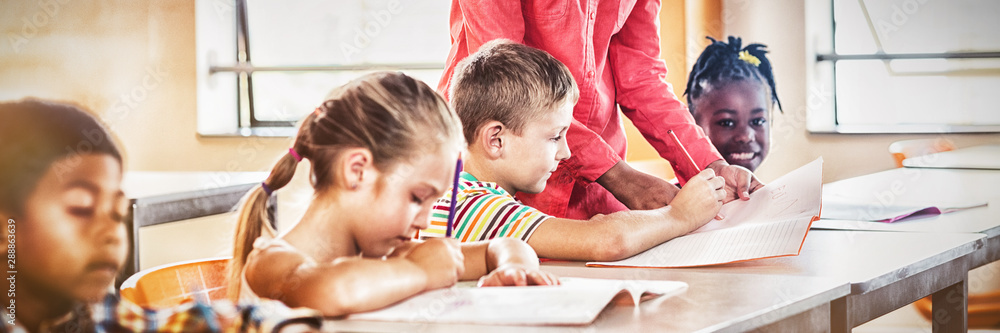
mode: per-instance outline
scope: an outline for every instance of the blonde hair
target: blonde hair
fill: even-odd
[[[452,143],[461,148],[461,125],[457,116],[437,93],[424,83],[399,72],[379,72],[360,77],[334,90],[320,106],[303,120],[292,148],[300,157],[311,160],[311,178],[313,188],[318,192],[338,186],[332,167],[344,149],[361,147],[371,151],[375,167],[385,173],[398,163],[423,153],[433,153],[446,144]],[[233,258],[231,262],[229,296],[233,301],[238,299],[243,268],[257,238],[262,236],[275,237],[277,232],[272,228],[267,210],[270,195],[260,185],[246,195],[240,213],[235,235]],[[298,160],[290,151],[274,165],[265,183],[272,192],[286,186],[294,175]]]
[[[475,140],[475,134],[481,126],[490,121],[499,121],[511,129],[513,133],[520,135],[526,123],[542,115],[544,111],[551,111],[566,101],[576,104],[579,97],[579,90],[570,71],[565,65],[545,51],[504,39],[495,39],[485,44],[475,53],[466,58],[456,65],[449,94],[451,99],[451,104],[462,121],[465,139],[470,143]]]

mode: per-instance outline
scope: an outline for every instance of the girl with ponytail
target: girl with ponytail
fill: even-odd
[[[685,92],[690,112],[717,149],[729,164],[742,166],[754,172],[769,152],[769,120],[774,106],[781,108],[776,92],[771,63],[766,56],[766,45],[754,43],[742,48],[740,38],[730,36],[727,43],[708,37],[712,42],[700,55],[690,74]]]
[[[523,241],[507,238],[485,242],[460,244],[454,239],[437,238],[423,242],[413,239],[417,231],[428,226],[430,208],[451,184],[456,159],[465,145],[458,117],[429,86],[404,74],[387,72],[366,75],[336,89],[301,125],[293,146],[277,163],[266,180],[248,194],[240,212],[231,267],[230,298],[248,302],[258,297],[279,300],[293,307],[303,306],[320,310],[324,315],[335,316],[381,308],[426,290],[451,286],[459,280],[480,278],[480,285],[558,284],[557,278],[539,270],[537,256]],[[297,163],[309,159],[314,197],[302,219],[285,234],[278,236],[271,227],[266,207],[271,194],[285,186],[292,179]]]

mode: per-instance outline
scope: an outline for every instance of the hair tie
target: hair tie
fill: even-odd
[[[755,56],[750,54],[747,50],[744,50],[740,52],[739,53],[737,58],[741,60],[756,67],[758,67],[761,63],[760,59]]]
[[[297,162],[301,162],[302,158],[302,156],[297,153],[294,149],[295,148],[289,148],[289,153],[294,157]]]
[[[270,197],[273,192],[273,190],[272,190],[267,186],[266,182],[261,182],[261,186],[265,193]]]

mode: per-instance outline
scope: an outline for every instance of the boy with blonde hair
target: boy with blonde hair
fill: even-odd
[[[475,241],[501,237],[523,238],[541,257],[574,260],[617,260],[631,256],[702,226],[719,213],[725,195],[724,180],[707,169],[691,179],[668,206],[653,210],[627,211],[595,216],[588,220],[575,220],[549,216],[516,200],[513,194],[541,192],[561,161],[568,159],[571,155],[564,136],[573,121],[573,108],[580,96],[577,86],[567,67],[546,52],[506,40],[493,40],[456,66],[450,93],[452,104],[462,121],[469,152],[458,189],[454,236],[461,241]],[[450,202],[450,194],[441,198],[433,208],[431,228],[422,233],[429,236],[443,235]]]

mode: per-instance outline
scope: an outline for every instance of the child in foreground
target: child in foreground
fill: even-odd
[[[5,297],[0,332],[110,332],[169,331],[199,332],[216,331],[256,331],[281,327],[299,315],[314,327],[320,325],[318,315],[312,311],[292,311],[279,304],[272,304],[265,310],[258,306],[235,307],[227,301],[214,304],[187,303],[176,308],[160,310],[144,309],[117,297],[110,289],[127,256],[128,239],[123,218],[127,215],[129,201],[121,189],[123,171],[122,154],[108,131],[91,115],[75,106],[30,99],[0,104],[0,216],[6,221],[3,231],[8,250],[7,266],[10,288]]]
[[[689,109],[695,120],[729,164],[742,166],[754,172],[767,155],[769,150],[770,129],[769,120],[775,104],[780,110],[780,102],[777,97],[771,64],[766,55],[765,45],[753,44],[741,49],[741,38],[729,36],[728,43],[709,38],[712,42],[700,55],[690,74],[686,91]]]
[[[230,298],[246,300],[265,298],[279,300],[290,306],[304,306],[320,310],[326,316],[336,316],[377,309],[392,304],[426,290],[451,286],[460,280],[481,278],[480,285],[547,285],[559,283],[556,278],[539,270],[538,258],[528,245],[516,238],[464,244],[449,239],[438,239],[422,242],[413,239],[417,231],[427,227],[431,206],[452,184],[455,162],[464,143],[458,118],[441,97],[425,84],[401,73],[376,73],[361,77],[335,90],[327,100],[303,121],[292,147],[273,168],[267,180],[248,194],[240,215],[231,274]],[[285,234],[276,238],[267,217],[266,207],[270,194],[289,183],[301,158],[310,160],[314,198],[301,220]]]
[[[573,120],[572,109],[580,95],[572,76],[564,65],[544,51],[503,40],[493,40],[459,64],[452,79],[451,102],[462,121],[469,153],[459,186],[455,237],[462,241],[474,241],[504,237],[524,239],[542,258],[609,261],[626,258],[700,227],[712,219],[720,210],[725,193],[724,180],[707,169],[691,179],[669,205],[659,209],[639,211],[625,211],[595,216],[587,221],[551,217],[531,207],[523,205],[512,196],[517,193],[537,193],[543,190],[548,179],[559,163],[571,156],[564,135]],[[432,219],[433,228],[424,235],[441,235],[451,196],[444,196],[434,207]]]

